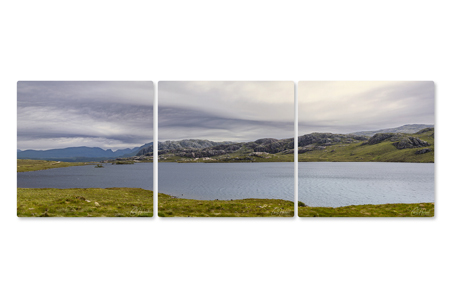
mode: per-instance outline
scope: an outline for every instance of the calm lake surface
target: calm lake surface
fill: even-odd
[[[144,189],[153,190],[153,163],[138,163],[130,165],[121,165],[103,164],[104,168],[96,168],[92,165],[68,167],[59,168],[29,172],[23,172],[17,173],[17,183],[18,187],[27,188],[97,188],[120,187],[142,188]]]
[[[434,163],[389,163],[367,162],[302,162],[298,164],[299,174],[298,180],[299,188],[299,200],[310,206],[326,206],[333,207],[363,204],[408,203],[434,202]]]
[[[159,188],[159,192],[169,194],[178,197],[203,200],[212,200],[216,199],[223,200],[251,198],[258,198],[281,199],[294,201],[294,163],[282,162],[273,162],[269,163],[158,163],[159,173],[158,180]]]
[[[203,200],[212,200],[217,199],[222,200],[252,198],[260,198],[281,199],[294,201],[294,163],[159,163],[159,192],[179,197]],[[30,172],[18,173],[18,187],[33,188],[78,188],[135,187],[153,190],[153,163],[137,163],[132,165],[116,165],[104,164],[104,168],[96,168],[92,165],[61,168]]]

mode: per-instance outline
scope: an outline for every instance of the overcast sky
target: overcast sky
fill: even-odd
[[[139,146],[152,141],[153,109],[153,101],[154,95],[152,82],[62,82],[18,82],[17,108],[18,120],[17,131],[18,149],[25,150],[30,149],[41,150],[83,146],[96,147],[114,150]]]
[[[159,141],[189,139],[206,139],[214,141],[249,141],[267,137],[274,138],[292,138],[294,134],[294,82],[288,82],[199,82],[180,82],[169,81],[158,83],[158,105]]]
[[[434,107],[435,92],[434,83],[430,81],[404,82],[374,82],[337,81],[333,82],[298,82],[299,116],[299,135],[316,132],[347,133],[368,130],[373,130],[396,127],[408,124],[427,124],[434,125]]]

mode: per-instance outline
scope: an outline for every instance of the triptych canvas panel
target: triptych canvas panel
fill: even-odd
[[[434,82],[358,82],[354,81],[314,82],[262,81],[206,81],[200,82],[178,81],[163,81],[158,83],[158,100],[154,101],[155,88],[152,82],[18,82],[17,93],[18,124],[17,131],[17,213],[19,217],[153,217],[153,170],[157,168],[158,196],[158,217],[295,217],[301,217],[434,217]],[[153,117],[157,102],[158,140],[154,140]]]
[[[435,88],[433,82],[298,82],[298,118],[299,126],[298,149],[299,217],[393,217],[434,216],[434,98]]]

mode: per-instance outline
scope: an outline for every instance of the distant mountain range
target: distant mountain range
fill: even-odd
[[[42,150],[33,150],[17,151],[17,159],[34,159],[49,160],[72,161],[95,161],[120,157],[131,155],[136,152],[140,149],[140,147],[130,148],[113,151],[111,149],[105,150],[98,147],[71,147],[67,148],[60,149]]]
[[[372,131],[363,131],[351,133],[351,134],[355,135],[366,136],[372,136],[376,134],[377,133],[403,133],[412,134],[426,128],[434,128],[434,125],[416,124],[409,124],[394,128],[383,129]]]

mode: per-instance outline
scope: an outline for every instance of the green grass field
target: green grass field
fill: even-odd
[[[17,216],[22,217],[153,217],[153,191],[136,188],[110,188],[102,189],[98,188],[80,189],[51,189],[47,188],[39,189],[17,188]],[[159,217],[294,217],[294,203],[290,201],[275,199],[210,200],[180,199],[164,194],[159,194]],[[421,203],[419,204],[394,204],[372,205],[357,205],[333,208],[329,207],[303,207],[299,205],[299,217],[434,217],[434,203]]]
[[[294,203],[290,201],[275,199],[252,199],[230,200],[201,200],[174,198],[172,196],[160,193],[158,196],[158,215],[161,217],[294,217]]]
[[[53,161],[39,160],[21,159],[17,159],[17,172],[25,172],[41,170],[56,168],[86,165],[93,164],[95,163],[79,162],[63,162]]]
[[[298,213],[298,217],[434,217],[434,203],[417,203],[415,204],[394,204],[372,205],[356,205],[332,208],[333,207],[301,207],[299,204]]]
[[[113,188],[63,189],[43,188],[41,189],[17,188],[17,213],[18,217],[153,217],[153,192],[147,190],[136,188]]]

